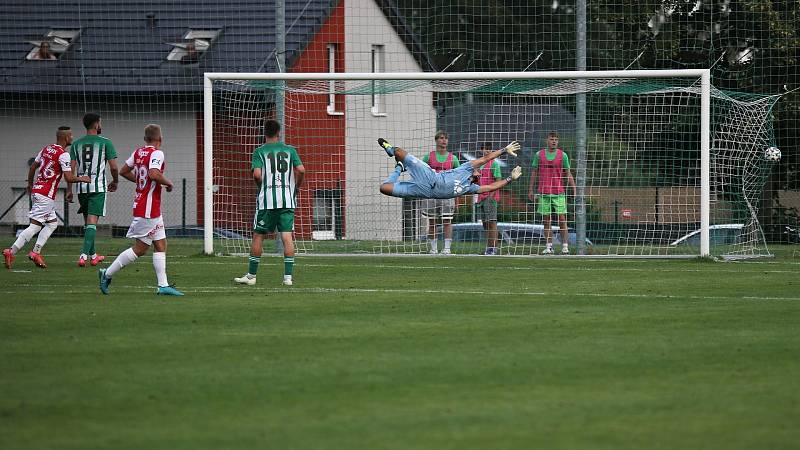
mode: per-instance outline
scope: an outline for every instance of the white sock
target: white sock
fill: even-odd
[[[552,249],[553,245],[552,242],[548,242],[546,245],[547,249]]]
[[[115,259],[111,265],[106,271],[106,277],[111,278],[113,275],[124,267],[138,259],[138,254],[137,256],[131,247],[123,252]]]
[[[153,265],[156,273],[157,281],[159,287],[165,287],[169,285],[167,280],[166,269],[166,252],[153,252]]]
[[[45,245],[47,241],[57,227],[57,223],[47,223],[45,227],[40,230],[38,237],[33,249],[33,252],[37,253],[41,253],[41,248]]]
[[[444,239],[444,246],[443,250],[450,250],[452,239]]]
[[[42,229],[42,227],[38,225],[34,224],[30,224],[26,229],[22,231],[14,243],[12,244],[11,249],[12,254],[16,254],[28,241]]]
[[[438,248],[438,240],[436,239],[431,239],[430,242],[431,250],[437,250]]]
[[[565,243],[562,245],[562,249],[564,250],[568,250],[568,248],[569,248],[567,243]]]

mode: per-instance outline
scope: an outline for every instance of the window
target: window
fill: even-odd
[[[174,47],[167,56],[167,61],[174,61],[183,64],[193,64],[199,62],[200,56],[209,50],[220,34],[221,29],[216,28],[214,29],[190,29],[183,37],[183,41],[179,42],[169,43]]]
[[[68,49],[81,33],[80,29],[59,28],[57,29],[50,29],[43,38],[42,40],[29,42],[34,46],[29,52],[26,57],[27,60],[55,60],[60,58]]]
[[[343,111],[337,111],[336,106],[336,82],[332,79],[329,83],[329,88],[327,112],[330,115],[343,115]],[[338,44],[331,43],[327,45],[328,55],[327,64],[329,73],[336,73],[336,61],[338,54]]]
[[[385,83],[384,81],[377,80],[372,82],[372,106],[371,111],[374,116],[386,116],[385,100],[383,95],[380,93]],[[371,56],[371,73],[381,73],[385,72],[385,47],[382,45],[372,45]]]
[[[335,199],[331,196],[329,191],[321,190],[317,190],[313,201],[312,232],[312,240],[332,240],[336,238],[336,233],[335,229],[336,223],[335,216]]]

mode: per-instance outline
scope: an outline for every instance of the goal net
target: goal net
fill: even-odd
[[[572,254],[661,257],[710,255],[735,258],[769,255],[757,216],[764,182],[772,166],[763,152],[774,143],[770,114],[776,98],[728,93],[702,83],[702,71],[621,71],[613,72],[490,73],[260,74],[206,74],[204,136],[206,253],[248,253],[255,203],[255,187],[251,173],[251,154],[264,140],[263,126],[268,118],[283,123],[282,139],[297,149],[307,172],[295,213],[296,248],[300,253],[426,254],[435,238],[440,249],[449,235],[453,254],[484,254],[489,236],[472,195],[457,199],[452,220],[437,219],[427,200],[395,198],[379,194],[379,186],[396,165],[375,142],[380,136],[420,158],[437,158],[435,136],[440,129],[446,133],[453,164],[468,164],[486,148],[497,149],[516,139],[524,147],[517,157],[498,158],[499,171],[504,178],[516,164],[523,168],[523,177],[498,192],[496,225],[499,255],[540,255],[546,249],[546,235],[551,233],[556,255],[562,250],[558,210],[545,215],[530,179],[552,132],[557,132],[563,161],[576,181],[576,196],[565,177],[568,251]],[[543,229],[549,215],[552,233]]]

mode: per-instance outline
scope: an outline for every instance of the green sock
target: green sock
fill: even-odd
[[[83,246],[82,253],[91,256],[94,252],[94,246],[96,231],[96,225],[91,224],[85,226],[84,242]]]
[[[285,257],[284,260],[284,275],[292,275],[293,271],[294,259],[294,257]]]
[[[260,257],[251,255],[249,258],[249,264],[248,273],[255,276],[257,274],[258,268],[260,261]]]

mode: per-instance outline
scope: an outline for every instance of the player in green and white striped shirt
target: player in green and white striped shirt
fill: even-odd
[[[266,143],[255,149],[252,158],[252,173],[258,188],[248,273],[241,277],[235,278],[234,281],[240,284],[254,285],[263,247],[263,240],[266,234],[276,231],[280,232],[284,250],[284,275],[283,284],[291,286],[295,251],[292,236],[297,191],[303,182],[305,170],[295,148],[279,141],[280,125],[276,120],[268,120],[265,126]]]
[[[117,152],[111,140],[100,135],[101,131],[101,117],[95,113],[86,113],[83,118],[83,123],[87,131],[86,135],[72,142],[70,156],[73,175],[78,176],[88,176],[92,179],[90,183],[75,183],[78,192],[79,208],[78,213],[84,215],[85,224],[84,233],[84,243],[78,264],[81,268],[86,265],[88,259],[93,267],[106,258],[96,253],[95,246],[96,225],[100,217],[105,216],[106,212],[106,192],[115,192],[118,184],[118,170],[116,162]],[[106,171],[108,166],[111,176],[111,182],[108,182]]]

